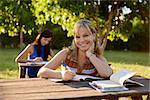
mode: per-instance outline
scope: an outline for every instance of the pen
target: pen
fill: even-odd
[[[70,67],[68,65],[63,62],[62,65],[64,66],[65,70],[67,70],[71,71]]]
[[[76,75],[76,74],[77,73],[72,70],[71,69],[68,65],[63,62],[62,65],[64,66],[65,70],[69,70],[70,71]]]

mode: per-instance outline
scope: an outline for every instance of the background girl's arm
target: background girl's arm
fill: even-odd
[[[32,44],[30,44],[16,57],[15,61],[18,62],[26,62],[33,61],[29,59],[29,61],[27,58],[29,54],[32,54],[34,48]]]

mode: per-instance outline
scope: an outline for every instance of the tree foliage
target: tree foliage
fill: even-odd
[[[29,33],[29,34],[35,29],[40,28],[42,31],[50,20],[53,24],[56,24],[60,25],[63,29],[64,30],[68,31],[68,36],[73,36],[73,30],[72,30],[75,23],[77,21],[81,19],[86,19],[84,18],[91,20],[95,26],[97,30],[98,36],[102,34],[104,34],[108,35],[108,39],[112,41],[117,39],[119,38],[125,41],[128,41],[129,37],[133,36],[137,33],[139,28],[143,30],[148,31],[149,29],[149,1],[147,0],[1,0],[0,3],[0,33],[7,33],[12,36],[22,32],[25,33]],[[125,12],[130,12],[131,13],[127,13]]]
[[[108,39],[112,41],[119,38],[125,41],[127,41],[129,37],[136,33],[133,31],[137,29],[134,28],[140,24],[148,24],[148,18],[149,20],[148,13],[148,0],[108,0],[110,1],[102,0],[32,0],[33,9],[32,10],[36,19],[36,24],[39,25],[44,25],[49,21],[53,22],[52,23],[61,25],[63,29],[68,31],[68,36],[72,36],[73,35],[73,31],[72,30],[75,23],[77,21],[84,18],[88,19],[92,21],[96,27],[98,33],[101,34],[109,34]],[[126,10],[128,8],[131,12],[127,14],[122,14],[125,12],[122,10]],[[139,20],[140,21],[139,23],[135,22]]]
[[[35,19],[35,18],[32,14],[31,10],[30,12],[31,1],[29,0],[1,0],[0,3],[0,7],[1,5],[0,10],[0,33],[7,33],[11,36],[17,35],[17,34],[21,32],[26,33],[27,33],[31,34],[32,30],[37,27],[35,25],[34,23]]]

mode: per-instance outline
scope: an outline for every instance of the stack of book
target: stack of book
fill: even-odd
[[[122,70],[117,73],[115,73],[110,76],[110,80],[101,80],[89,82],[89,85],[93,88],[100,92],[104,92],[119,91],[123,91],[130,90],[126,87],[129,85],[133,85],[144,86],[144,85],[140,83],[129,79],[130,78],[136,74],[136,72],[129,71],[125,69],[123,70]]]

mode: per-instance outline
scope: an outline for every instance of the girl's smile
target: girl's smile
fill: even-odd
[[[78,33],[75,34],[75,43],[78,48],[83,51],[84,51],[88,50],[91,45],[92,45],[93,41],[93,37],[94,35],[89,32],[86,28],[82,27],[78,29]]]

